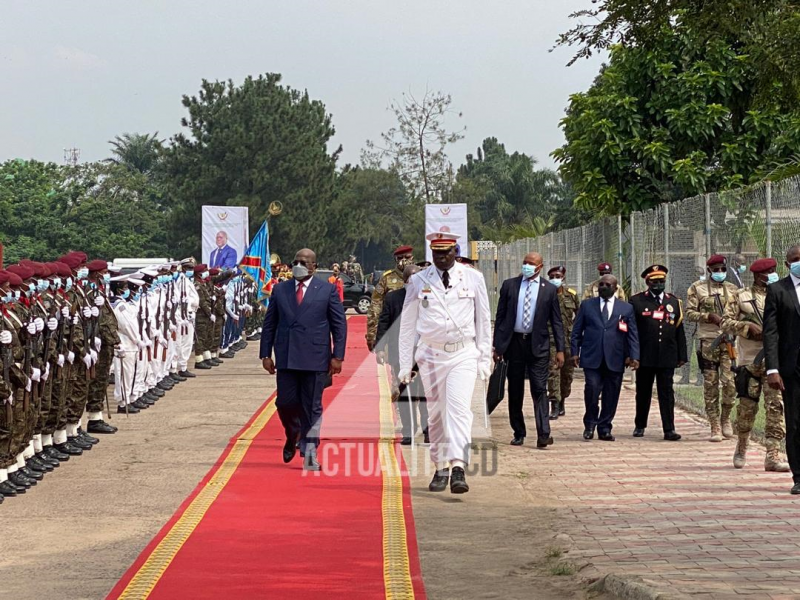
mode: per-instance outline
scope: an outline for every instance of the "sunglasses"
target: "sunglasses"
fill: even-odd
[[[292,266],[302,265],[303,266],[308,266],[309,263],[307,261],[298,259],[292,262]]]

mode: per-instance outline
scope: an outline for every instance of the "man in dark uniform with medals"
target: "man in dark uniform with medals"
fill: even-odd
[[[640,366],[636,373],[636,409],[634,437],[643,437],[647,426],[654,380],[657,388],[659,406],[665,440],[676,441],[682,438],[675,430],[674,419],[674,399],[673,380],[675,368],[683,366],[688,360],[686,338],[683,323],[684,314],[680,298],[665,292],[665,282],[668,270],[664,265],[651,265],[641,274],[648,287],[647,291],[635,295],[629,300],[635,311],[640,342]]]

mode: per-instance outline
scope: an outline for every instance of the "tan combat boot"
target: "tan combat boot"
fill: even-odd
[[[711,424],[711,435],[709,439],[710,442],[721,442],[723,438],[721,427],[719,421],[715,419],[711,421],[710,426]]]
[[[730,416],[733,407],[724,405],[721,408],[721,428],[722,434],[725,439],[731,439],[734,437],[734,433],[732,425],[730,420]]]
[[[736,469],[743,469],[746,463],[746,455],[749,443],[749,432],[746,434],[739,434],[738,441],[733,458],[733,464]]]
[[[780,449],[780,443],[776,440],[771,440],[767,439],[767,451],[765,457],[765,461],[764,465],[765,471],[772,472],[790,472],[790,467],[788,462],[781,460]]]

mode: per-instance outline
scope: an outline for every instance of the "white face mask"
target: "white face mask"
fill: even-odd
[[[559,278],[554,278],[549,280],[551,284],[552,284],[558,288],[563,284],[563,279]]]
[[[307,267],[301,264],[297,264],[292,266],[292,274],[295,279],[304,279],[309,276],[309,271]]]

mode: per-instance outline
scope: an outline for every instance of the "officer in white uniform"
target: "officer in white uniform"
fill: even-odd
[[[492,341],[489,303],[484,279],[480,272],[456,262],[456,246],[459,236],[448,232],[437,232],[428,235],[433,255],[433,265],[412,276],[407,285],[406,297],[402,313],[399,340],[400,370],[397,377],[404,382],[410,381],[412,365],[416,360],[428,400],[430,449],[431,458],[437,469],[429,487],[429,491],[445,491],[449,480],[451,493],[466,493],[469,489],[465,477],[464,467],[469,461],[472,422],[471,401],[477,375],[486,381],[491,373],[491,351]],[[416,356],[412,356],[417,338],[418,342]]]

